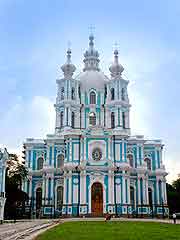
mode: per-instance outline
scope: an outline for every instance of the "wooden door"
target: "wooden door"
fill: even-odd
[[[96,216],[101,216],[103,213],[103,188],[101,183],[95,183],[92,185],[91,192],[91,198],[92,208],[91,210],[93,215]]]

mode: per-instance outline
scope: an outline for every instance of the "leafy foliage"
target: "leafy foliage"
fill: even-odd
[[[180,178],[179,178],[173,182],[171,186],[171,184],[167,184],[167,194],[168,204],[170,211],[171,214],[175,212],[180,212]]]
[[[9,160],[7,161],[6,178],[6,196],[5,215],[6,218],[10,218],[15,217],[16,208],[23,205],[24,203],[28,198],[27,194],[21,190],[22,184],[23,181],[27,178],[28,172],[28,171],[23,162],[21,162],[16,154],[9,154]]]

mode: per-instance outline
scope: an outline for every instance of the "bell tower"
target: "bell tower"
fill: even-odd
[[[71,51],[70,47],[67,51],[67,60],[65,64],[61,66],[61,70],[63,71],[64,77],[61,79],[56,81],[58,87],[57,91],[57,95],[55,107],[56,111],[56,120],[55,133],[57,134],[65,130],[77,128],[79,128],[80,125],[79,116],[80,101],[79,96],[79,82],[73,78],[73,75],[76,69],[75,65],[71,63]]]
[[[110,66],[109,70],[111,74],[111,78],[108,84],[107,85],[107,98],[106,103],[108,107],[109,111],[109,127],[113,129],[125,130],[125,131],[130,129],[129,118],[129,111],[130,107],[128,95],[127,88],[129,82],[122,77],[122,73],[124,70],[123,66],[119,63],[119,59],[118,57],[119,53],[117,49],[114,52],[114,61],[112,65]]]

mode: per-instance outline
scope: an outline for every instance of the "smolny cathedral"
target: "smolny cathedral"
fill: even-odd
[[[24,144],[26,166],[28,167],[29,173],[28,179],[24,184],[23,188],[31,200],[34,211],[39,212],[44,216],[48,216],[53,213],[66,216],[101,216],[108,212],[114,215],[120,215],[125,216],[137,213],[147,217],[152,211],[156,211],[156,215],[161,215],[164,210],[168,214],[166,186],[166,173],[162,159],[163,143],[159,140],[147,140],[141,135],[131,136],[130,129],[130,118],[129,116],[131,107],[128,96],[128,82],[122,75],[124,68],[119,62],[118,57],[118,51],[114,50],[114,60],[112,64],[109,68],[110,76],[106,76],[100,69],[100,64],[99,53],[94,47],[94,37],[90,34],[89,41],[89,46],[84,55],[84,67],[82,71],[78,76],[74,77],[74,73],[76,69],[75,65],[71,61],[71,49],[67,50],[67,61],[61,68],[64,75],[62,79],[57,79],[57,94],[55,106],[56,115],[55,132],[47,135],[46,139],[41,139],[27,138]]]

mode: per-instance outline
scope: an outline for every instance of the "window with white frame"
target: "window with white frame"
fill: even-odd
[[[90,104],[96,104],[96,93],[93,91],[91,91],[90,96]]]
[[[125,99],[125,90],[126,89],[122,88],[121,93],[121,98],[123,102]]]
[[[115,93],[114,88],[111,88],[111,100],[114,100],[115,98]]]
[[[122,127],[125,128],[126,128],[125,123],[125,112],[122,112]]]
[[[59,168],[63,167],[64,163],[64,155],[63,154],[59,154],[57,157],[57,168]]]
[[[64,87],[62,87],[61,90],[61,100],[64,100]]]
[[[113,111],[111,114],[111,127],[112,129],[115,128],[115,115]]]
[[[62,128],[63,127],[63,123],[64,117],[63,111],[61,111],[60,114],[60,127]]]
[[[73,111],[71,114],[71,127],[74,128],[75,126],[75,113]]]
[[[43,167],[43,160],[44,162],[43,157],[39,157],[37,160],[37,170],[41,170]]]
[[[89,125],[94,126],[96,125],[96,114],[93,112],[92,111],[89,115]]]
[[[146,162],[147,166],[147,168],[148,170],[152,170],[151,161],[151,159],[149,158],[145,158],[144,161]]]
[[[75,89],[76,88],[72,87],[71,92],[71,99],[74,100],[75,100]]]
[[[129,161],[130,166],[133,167],[134,167],[133,160],[133,155],[132,154],[128,154],[127,157],[127,158]]]

